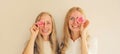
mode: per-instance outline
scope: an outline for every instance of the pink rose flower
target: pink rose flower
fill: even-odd
[[[39,21],[36,23],[38,27],[43,26],[44,25],[44,21]]]
[[[85,22],[85,19],[82,17],[81,17],[77,19],[77,22],[80,23],[80,24]]]

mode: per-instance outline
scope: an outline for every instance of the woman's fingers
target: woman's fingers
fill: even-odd
[[[34,23],[30,29],[31,33],[31,36],[32,34],[31,38],[36,38],[38,34],[39,30],[39,29]]]
[[[39,28],[34,24],[33,24],[30,30],[31,30],[32,33],[40,31],[39,30]]]
[[[82,32],[84,28],[82,23],[80,26],[81,33]]]
[[[85,29],[89,24],[89,20],[86,20],[83,26]]]
[[[81,24],[81,30],[80,28],[82,37],[83,38],[87,39],[86,38],[87,28],[89,24],[89,21],[87,20],[86,19],[85,23]]]

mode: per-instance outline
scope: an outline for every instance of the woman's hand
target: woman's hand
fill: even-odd
[[[30,29],[32,37],[32,38],[36,38],[39,31],[39,27],[35,24],[34,23]]]
[[[87,34],[86,36],[87,30],[87,28],[89,24],[89,21],[87,19],[84,24],[83,22],[80,26],[81,26],[80,29],[81,34],[82,38],[86,39],[87,37],[86,38]]]

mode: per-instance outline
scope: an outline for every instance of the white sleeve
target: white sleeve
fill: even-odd
[[[91,37],[88,39],[88,54],[98,54],[97,51],[97,46],[98,42],[97,44],[97,38]]]

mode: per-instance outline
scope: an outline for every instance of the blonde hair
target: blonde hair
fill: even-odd
[[[52,23],[52,31],[50,35],[49,34],[50,38],[49,37],[50,41],[50,42],[52,50],[52,54],[56,54],[57,46],[56,32],[56,29],[54,20],[51,14],[50,14],[46,12],[41,12],[37,17],[35,21],[35,23],[40,20],[41,16],[43,16],[45,14],[49,15],[51,17]],[[34,53],[37,54],[44,54],[43,51],[43,39],[40,33],[41,32],[39,32],[35,41],[34,49]]]
[[[82,9],[78,7],[73,7],[70,9],[69,10],[66,15],[64,23],[63,33],[63,37],[62,38],[63,42],[62,42],[60,47],[61,49],[61,54],[65,54],[65,52],[68,46],[69,46],[68,43],[68,39],[70,38],[71,34],[71,32],[69,28],[69,24],[68,21],[69,23],[69,18],[72,12],[73,14],[74,11],[78,11],[85,16],[85,15]]]

